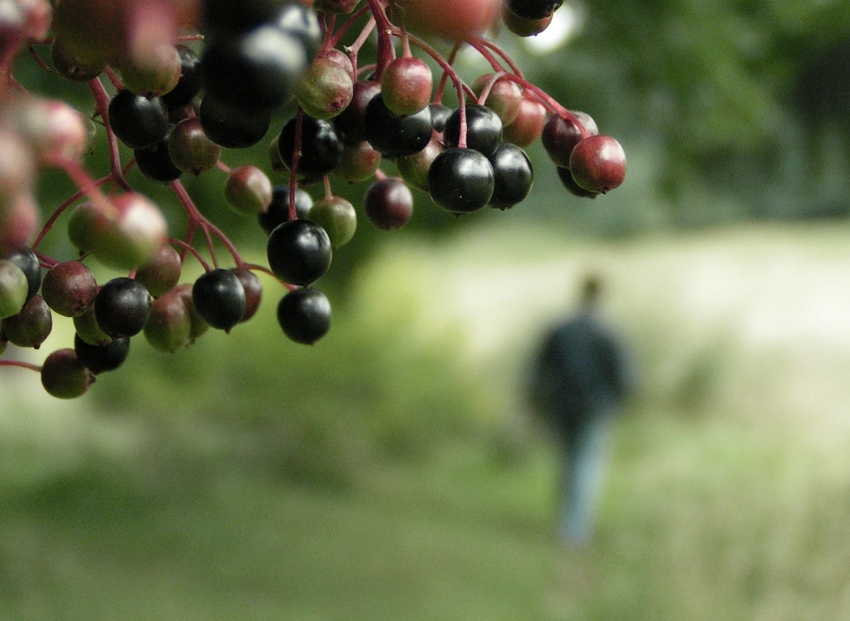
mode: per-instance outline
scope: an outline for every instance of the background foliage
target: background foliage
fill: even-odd
[[[585,202],[565,195],[539,144],[530,149],[538,177],[531,198],[512,210],[454,219],[419,194],[413,223],[394,234],[378,233],[363,221],[354,242],[339,251],[323,286],[336,301],[333,331],[313,348],[286,342],[274,322],[270,293],[254,320],[229,334],[209,334],[188,350],[164,357],[139,340],[123,370],[101,376],[90,393],[71,404],[40,395],[36,378],[17,370],[0,375],[0,617],[11,620],[142,619],[511,619],[770,619],[777,621],[850,618],[847,454],[848,290],[847,224],[850,15],[841,1],[617,0],[566,4],[580,27],[564,46],[543,57],[504,33],[497,36],[533,80],[570,108],[590,111],[604,130],[622,139],[631,160],[627,183],[612,195]],[[565,555],[555,546],[551,527],[555,457],[547,435],[524,409],[520,391],[524,359],[542,327],[571,303],[571,284],[588,268],[603,269],[611,280],[610,310],[636,343],[644,373],[644,387],[619,429],[598,547],[581,555]],[[227,211],[220,196],[225,177],[214,173],[186,183],[202,210],[261,260],[264,236],[256,224]],[[88,105],[85,89],[59,83],[22,57],[20,69],[33,89]],[[54,205],[72,190],[59,174],[40,184],[42,205]],[[228,164],[267,160],[264,147],[228,156]],[[47,237],[53,255],[72,252],[61,234]],[[168,193],[135,173],[131,181],[158,197]],[[71,327],[59,321],[53,339],[67,347]],[[364,184],[344,189],[358,205]]]

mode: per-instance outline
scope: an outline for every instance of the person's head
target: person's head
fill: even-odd
[[[601,295],[601,291],[602,287],[600,278],[594,274],[586,276],[581,285],[580,298],[581,305],[587,307],[596,305]]]

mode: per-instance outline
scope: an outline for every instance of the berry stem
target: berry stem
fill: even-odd
[[[448,73],[444,70],[435,93],[434,100],[435,103],[440,104],[442,100],[443,95],[448,78]],[[449,65],[453,65],[457,55],[463,43],[457,42],[446,60]]]
[[[0,360],[0,366],[18,367],[21,368],[34,371],[40,373],[42,369],[41,366],[23,361],[17,360]]]
[[[367,0],[370,9],[376,21],[378,28],[377,63],[376,64],[376,80],[380,80],[382,74],[384,69],[395,56],[395,51],[392,38],[394,33],[394,27],[387,16],[383,5],[380,0]]]
[[[187,213],[189,220],[189,225],[187,229],[187,243],[191,243],[190,231],[194,235],[195,230],[200,227],[204,235],[214,267],[218,268],[218,262],[214,247],[212,236],[214,235],[225,247],[231,255],[236,263],[237,267],[241,267],[245,263],[235,246],[223,232],[202,215],[179,180],[175,180],[170,184]]]
[[[497,81],[501,78],[507,74],[503,71],[498,71],[491,76],[478,98],[477,103],[478,103],[483,105],[490,93],[493,87]]]
[[[35,251],[45,236],[52,228],[56,220],[75,202],[87,194],[83,190],[78,190],[61,204],[50,216],[33,242],[30,247]],[[107,182],[112,178],[107,176],[95,182],[95,186],[99,187]]]
[[[376,25],[375,17],[370,15],[369,19],[359,35],[351,45],[344,48],[348,53],[356,73],[358,65],[358,55],[360,50],[374,30]],[[359,13],[363,10],[368,10],[368,7],[364,7]]]
[[[257,264],[249,263],[244,263],[241,267],[248,270],[261,272],[272,277],[288,289],[293,290],[298,289],[298,286],[287,283],[279,278],[269,267]]]
[[[413,35],[408,35],[410,40],[427,54],[432,57],[443,70],[445,74],[451,79],[456,89],[459,103],[460,116],[459,121],[459,133],[458,148],[467,148],[467,127],[464,90],[466,90],[471,98],[475,96],[470,87],[464,83],[448,61],[444,59],[439,52],[424,41]],[[451,57],[454,58],[454,52]]]
[[[212,270],[207,262],[203,259],[198,251],[190,244],[182,240],[175,238],[168,238],[168,242],[181,248],[182,255],[181,256],[181,262],[186,252],[191,253],[201,265],[207,273]]]
[[[499,70],[499,64],[487,50],[491,50],[499,55],[504,61],[513,73],[518,77],[523,78],[522,72],[518,66],[509,55],[493,42],[483,37],[476,36],[468,42],[490,62],[494,69]]]
[[[97,114],[103,119],[104,125],[106,130],[110,153],[110,159],[112,175],[116,183],[126,191],[132,191],[131,187],[124,177],[121,166],[119,146],[117,138],[112,130],[109,120],[108,109],[110,98],[99,78],[94,78],[87,83],[95,101],[96,109]]]
[[[293,142],[293,152],[290,164],[289,197],[289,220],[293,220],[297,219],[296,201],[297,177],[297,169],[299,160],[301,155],[304,111],[299,105],[296,115],[296,121]]]
[[[49,73],[52,73],[52,69],[50,67],[40,56],[36,51],[34,45],[31,41],[28,45],[28,49],[31,55],[35,61],[41,68]]]
[[[111,67],[107,65],[104,69],[104,73],[106,74],[114,88],[119,91],[124,89],[123,83]]]
[[[330,47],[336,47],[343,36],[354,23],[364,14],[370,11],[370,7],[368,5],[362,7],[353,13],[340,27],[334,35],[330,43]],[[370,17],[370,18],[363,30],[358,37],[358,40],[362,38],[367,38],[372,29],[374,29],[375,22],[374,17]],[[362,45],[362,43],[357,48],[358,51]],[[364,36],[364,32],[367,34]]]

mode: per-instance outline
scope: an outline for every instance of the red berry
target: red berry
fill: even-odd
[[[591,192],[605,193],[619,186],[624,180],[626,169],[626,158],[624,150],[618,141],[611,136],[601,135],[595,135],[584,139],[575,146],[570,157],[570,169],[573,178],[579,186]]]
[[[428,64],[419,58],[411,57],[399,57],[390,62],[384,70],[381,77],[381,89],[384,103],[389,110],[399,115],[415,114],[427,106],[430,101],[433,84],[432,72]]]
[[[384,230],[392,230],[404,226],[412,218],[414,201],[411,191],[401,179],[393,178],[388,178],[374,182],[367,190],[364,201],[364,209],[369,220],[378,228]]]

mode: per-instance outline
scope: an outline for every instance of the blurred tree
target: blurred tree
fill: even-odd
[[[850,141],[847,130],[850,89],[850,13],[845,2],[809,0],[788,3],[782,0],[615,0],[604,2],[565,4],[583,18],[583,27],[565,49],[532,65],[533,79],[560,99],[593,111],[614,133],[630,134],[659,148],[658,183],[672,201],[685,196],[695,183],[708,192],[727,191],[744,192],[756,211],[751,215],[771,215],[768,203],[775,196],[765,188],[780,186],[783,191],[806,188],[792,195],[793,200],[809,198],[811,202],[840,199],[850,189],[846,174],[823,185],[823,180],[836,166],[835,157],[846,162]],[[817,178],[819,196],[809,195]],[[571,58],[566,65],[557,59],[563,54]],[[794,210],[787,204],[772,209]]]

